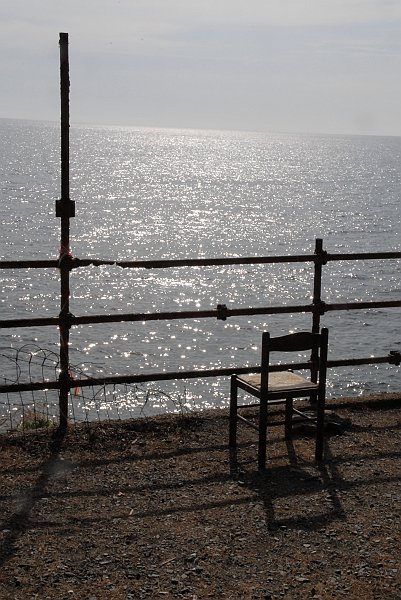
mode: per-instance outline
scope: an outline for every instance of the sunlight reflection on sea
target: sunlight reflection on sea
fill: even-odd
[[[72,251],[78,258],[128,259],[185,258],[313,253],[315,237],[322,237],[328,252],[390,251],[400,249],[400,177],[401,139],[342,136],[312,136],[203,131],[81,127],[71,129],[71,197],[76,203],[76,215],[71,225]],[[80,268],[71,273],[71,311],[74,315],[207,309],[223,303],[231,308],[310,303],[313,284],[313,266],[309,263],[159,269],[124,269],[114,266]],[[311,315],[297,314],[231,318],[227,322],[210,319],[189,319],[182,321],[154,321],[74,327],[71,332],[71,361],[89,375],[171,371],[258,364],[261,331],[268,328],[274,335],[310,327]],[[1,212],[3,227],[2,259],[56,258],[59,241],[59,223],[54,214],[54,202],[59,196],[58,129],[52,124],[1,121]],[[400,349],[399,309],[328,313],[321,322],[330,327],[330,353],[334,358],[387,354],[390,349]],[[344,262],[327,264],[323,273],[324,300],[330,302],[399,299],[401,289],[396,261]],[[57,315],[59,310],[59,281],[57,271],[3,271],[2,318]],[[329,379],[329,395],[400,390],[399,371],[391,366],[332,370]],[[180,395],[192,408],[228,404],[228,378],[184,381],[161,382],[146,387]],[[58,331],[31,328],[2,331],[2,349],[32,343],[57,351]],[[146,392],[126,389],[118,401],[120,414],[130,413],[145,400]],[[167,397],[155,394],[148,401],[149,411],[171,410]]]

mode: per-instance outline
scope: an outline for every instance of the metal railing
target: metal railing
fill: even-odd
[[[114,264],[123,268],[148,269],[200,266],[289,263],[314,263],[313,296],[310,304],[297,304],[274,306],[230,308],[220,303],[215,309],[168,312],[101,314],[78,316],[62,310],[58,316],[22,319],[8,319],[0,321],[0,329],[39,326],[56,326],[60,328],[60,334],[65,340],[65,331],[70,331],[73,326],[85,324],[161,320],[213,318],[224,320],[230,317],[275,314],[312,313],[312,331],[320,331],[320,319],[326,312],[335,311],[401,307],[401,300],[345,302],[341,303],[326,303],[322,298],[322,267],[331,261],[401,259],[401,252],[355,253],[329,254],[323,248],[322,239],[316,239],[314,254],[282,256],[177,260],[147,261],[116,261],[96,259],[75,259],[71,254],[65,255],[58,261],[0,261],[0,269],[52,268],[57,267],[68,276],[71,270],[92,265],[107,265]],[[59,380],[0,385],[0,393],[7,393],[49,389],[65,390],[68,394],[71,388],[97,385],[142,383],[152,381],[187,379],[227,376],[235,373],[240,374],[260,371],[260,365],[178,371],[125,375],[110,375],[99,378],[87,377],[78,379],[70,377],[69,360],[64,368],[61,361],[62,353],[66,352],[68,360],[68,350],[60,345],[60,375]],[[400,352],[392,351],[387,356],[367,357],[348,359],[328,360],[328,367],[335,367],[386,363],[400,365]],[[271,370],[287,368],[304,368],[313,370],[313,356],[309,362],[274,365]],[[63,405],[60,392],[60,425],[65,425],[68,414]]]
[[[51,389],[59,390],[59,410],[60,428],[66,428],[68,421],[68,397],[71,389],[86,386],[168,380],[226,376],[260,371],[260,366],[234,367],[151,373],[146,374],[73,379],[70,373],[69,346],[70,331],[73,326],[85,324],[137,321],[215,318],[222,320],[236,316],[299,313],[312,313],[312,332],[319,332],[321,318],[326,312],[335,311],[401,307],[401,300],[327,303],[322,298],[322,267],[332,261],[401,259],[401,252],[353,253],[330,254],[323,249],[323,240],[316,239],[314,253],[288,256],[265,256],[199,259],[122,261],[76,258],[70,252],[70,219],[75,216],[75,203],[69,198],[69,89],[68,34],[60,34],[61,112],[61,199],[56,202],[56,216],[61,218],[61,239],[60,258],[56,260],[42,260],[0,261],[0,269],[36,269],[59,268],[61,277],[60,298],[60,312],[58,316],[21,319],[6,319],[0,321],[0,329],[42,326],[58,327],[60,334],[60,374],[58,380],[0,385],[0,393],[7,393]],[[313,298],[310,304],[231,308],[223,304],[217,305],[215,309],[166,312],[104,314],[77,316],[70,313],[70,274],[72,270],[89,266],[115,265],[122,268],[141,269],[257,264],[296,263],[314,263]],[[328,361],[328,367],[385,363],[400,365],[400,352],[392,351],[386,356]],[[317,375],[313,366],[313,355],[308,362],[272,367],[272,371],[289,367],[310,369],[314,379]]]

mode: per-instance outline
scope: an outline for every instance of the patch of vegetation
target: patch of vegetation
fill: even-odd
[[[46,428],[52,427],[54,423],[51,417],[47,413],[44,408],[39,410],[35,407],[32,408],[24,409],[21,417],[20,428],[24,430],[24,431],[41,429]]]

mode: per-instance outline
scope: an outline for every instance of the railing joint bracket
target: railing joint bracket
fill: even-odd
[[[70,218],[75,216],[75,201],[73,201],[69,199],[64,199],[56,200],[56,216],[61,218],[66,217]]]
[[[224,304],[218,304],[217,307],[217,319],[220,320],[224,320],[224,322],[227,318],[227,314],[228,310],[226,305]]]
[[[328,252],[325,250],[320,250],[319,252],[315,254],[315,263],[318,264],[322,265],[322,266],[327,264],[329,257]]]
[[[389,364],[393,364],[397,366],[400,366],[401,362],[401,352],[393,350],[389,352],[389,358],[388,360]]]
[[[61,387],[67,388],[70,389],[74,387],[75,385],[74,380],[70,374],[69,372],[61,372],[59,375],[58,379]]]
[[[75,317],[71,312],[67,312],[67,313],[60,312],[59,315],[59,323],[69,329],[71,329],[72,325],[72,322]]]
[[[72,271],[73,269],[78,267],[80,266],[80,262],[78,258],[75,258],[69,254],[66,253],[61,255],[58,261],[58,268],[62,270]]]
[[[314,303],[312,308],[312,312],[315,314],[322,316],[324,315],[327,309],[326,308],[326,303],[323,301],[319,301],[315,303]]]

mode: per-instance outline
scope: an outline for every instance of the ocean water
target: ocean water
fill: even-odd
[[[75,257],[120,260],[273,255],[313,253],[316,237],[322,238],[327,252],[401,251],[401,137],[301,135],[240,132],[73,126],[71,130],[71,199],[76,202],[76,216],[71,223],[71,249]],[[71,312],[76,315],[208,309],[224,303],[230,308],[309,303],[313,292],[313,264],[280,264],[146,270],[106,266],[75,269],[71,275]],[[71,361],[77,371],[93,376],[252,365],[259,363],[261,331],[268,329],[274,335],[311,328],[311,315],[293,314],[217,319],[196,319],[82,326],[71,329]],[[0,255],[2,260],[58,258],[60,221],[55,216],[55,202],[60,196],[59,125],[50,123],[0,120],[0,209],[2,228]],[[205,378],[94,391],[92,397],[72,396],[72,409],[76,419],[140,415],[145,402],[147,412],[228,405],[228,378]],[[330,328],[330,359],[387,354],[390,349],[400,350],[400,308],[326,313],[320,323]],[[323,267],[323,300],[330,302],[401,299],[399,260],[334,262]],[[59,275],[56,269],[2,271],[1,318],[56,316],[59,312]],[[58,349],[58,330],[49,327],[0,330],[1,380],[12,381],[53,375],[44,373]],[[400,369],[392,365],[330,369],[328,396],[349,395],[401,390]],[[0,413],[8,414],[34,398],[14,394],[0,400]],[[55,402],[54,394],[44,393],[43,404]],[[17,350],[21,361],[14,361]]]

